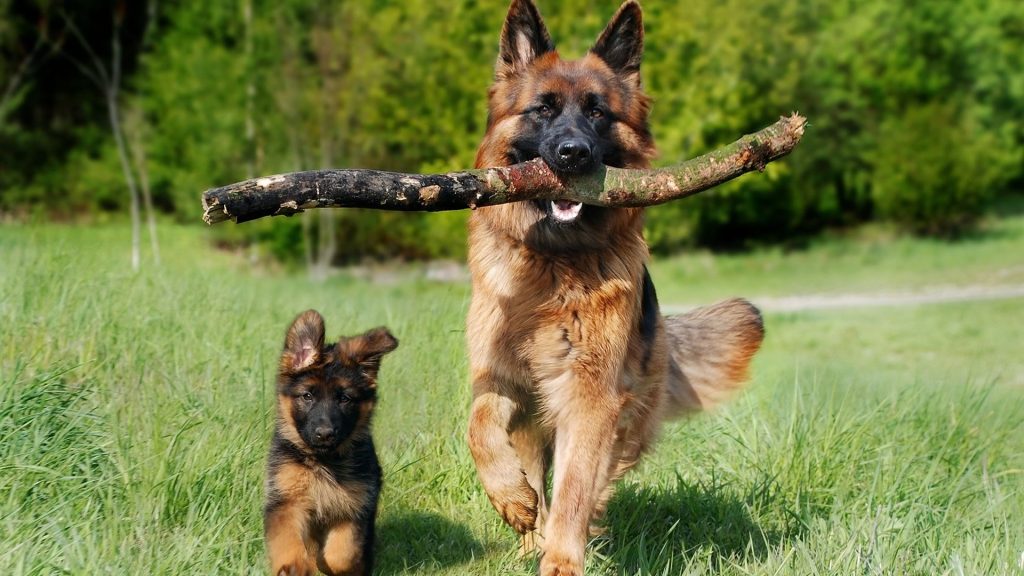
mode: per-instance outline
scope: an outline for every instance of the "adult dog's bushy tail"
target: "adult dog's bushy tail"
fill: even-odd
[[[668,395],[666,415],[673,416],[709,408],[727,399],[745,384],[751,359],[761,345],[764,335],[763,323],[759,310],[746,300],[737,298],[727,300],[683,314],[664,317],[670,351],[669,372],[667,381]]]

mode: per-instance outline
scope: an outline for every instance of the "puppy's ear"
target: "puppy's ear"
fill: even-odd
[[[495,69],[495,78],[500,79],[506,78],[528,67],[534,59],[555,49],[554,45],[538,10],[531,0],[512,0],[501,34],[499,54]]]
[[[590,51],[602,59],[612,70],[625,79],[637,85],[640,84],[640,67],[643,49],[643,36],[642,11],[637,1],[629,0],[622,5],[606,27]]]
[[[324,342],[325,331],[323,317],[315,310],[309,310],[296,317],[287,332],[284,347],[280,361],[280,372],[286,374],[294,374],[318,362]]]
[[[370,387],[375,387],[378,372],[383,355],[396,349],[398,345],[397,339],[384,327],[378,327],[358,336],[340,339],[337,347],[339,355],[343,362],[349,365],[358,367],[367,379]]]

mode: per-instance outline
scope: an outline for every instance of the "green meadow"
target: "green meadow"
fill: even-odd
[[[477,481],[463,435],[469,402],[463,329],[469,284],[430,282],[415,268],[398,269],[377,283],[343,272],[321,282],[265,264],[252,264],[248,254],[216,250],[208,230],[162,224],[163,264],[129,271],[127,226],[3,225],[0,232],[0,560],[6,574],[261,574],[266,571],[261,522],[263,468],[272,424],[274,368],[287,324],[300,311],[314,307],[325,315],[329,335],[348,334],[384,323],[402,343],[384,362],[374,431],[386,477],[378,524],[378,574],[535,574],[536,559],[516,556],[517,539],[493,511]],[[588,546],[588,574],[733,574],[1024,575],[1024,298],[936,304],[766,313],[767,338],[747,392],[722,410],[666,425],[656,451],[623,481],[608,513],[607,531]],[[973,237],[953,244],[877,233],[821,239],[798,250],[770,249],[735,255],[695,253],[653,263],[652,270],[663,304],[695,305],[726,297],[915,290],[934,286],[1024,284],[1024,217],[994,219]]]

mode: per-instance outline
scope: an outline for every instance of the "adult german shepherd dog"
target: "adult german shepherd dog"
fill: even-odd
[[[494,507],[523,538],[523,550],[542,549],[541,575],[582,575],[588,527],[604,513],[614,483],[649,448],[663,418],[713,406],[744,383],[751,359],[764,337],[759,311],[744,300],[732,299],[679,316],[662,317],[646,265],[648,250],[642,235],[642,208],[601,208],[559,200],[522,202],[478,209],[469,218],[469,261],[474,289],[466,326],[474,395],[467,437],[480,479]],[[529,0],[513,0],[501,36],[494,82],[490,90],[487,131],[477,154],[477,167],[508,165],[540,157],[558,174],[573,175],[601,169],[601,164],[631,168],[646,168],[656,149],[648,127],[649,98],[642,92],[640,75],[643,35],[641,7],[632,0],[622,5],[585,57],[570,62],[559,57],[535,5]],[[547,495],[546,477],[553,464],[551,494]]]
[[[376,380],[382,356],[396,348],[398,341],[383,327],[326,346],[323,317],[312,309],[298,316],[289,328],[280,360],[277,384],[277,418],[268,461],[264,515],[265,537],[274,576],[312,576],[318,569],[329,575],[363,576],[372,573],[375,520],[382,476],[370,432],[370,421],[376,398]]]

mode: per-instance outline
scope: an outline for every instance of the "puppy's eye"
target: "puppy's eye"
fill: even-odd
[[[313,395],[311,392],[307,391],[300,395],[300,399],[305,402],[311,402],[313,399]]]
[[[537,114],[542,117],[547,118],[553,115],[553,111],[552,107],[545,104],[541,104],[535,108]]]
[[[341,394],[338,398],[338,402],[341,404],[346,404],[352,401],[352,398],[346,394]]]
[[[605,114],[601,108],[595,106],[591,108],[588,112],[588,116],[593,119],[599,119],[604,118]]]

